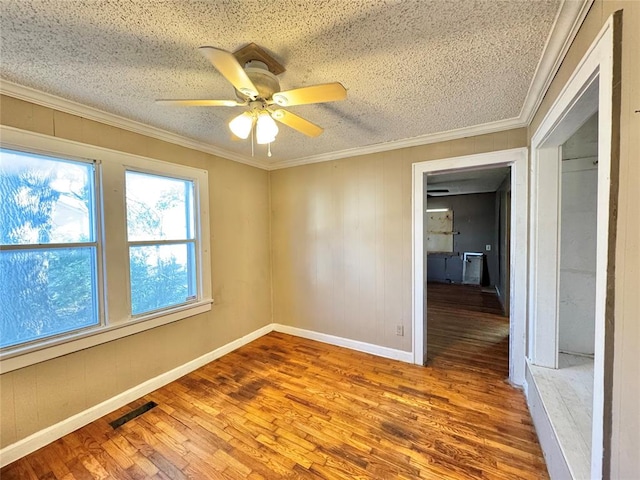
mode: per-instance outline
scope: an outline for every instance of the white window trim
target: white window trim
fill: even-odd
[[[185,178],[185,174],[195,180],[195,198],[199,199],[196,206],[196,216],[199,220],[198,278],[200,295],[197,300],[158,312],[132,317],[129,308],[129,302],[107,301],[104,309],[107,322],[92,328],[71,332],[62,336],[47,338],[32,344],[17,347],[0,354],[0,373],[4,373],[114,340],[209,311],[213,302],[211,279],[208,179],[208,171],[157,160],[4,126],[0,126],[0,144],[2,148],[24,150],[43,155],[94,159],[102,164],[104,184],[96,187],[103,189],[109,188],[107,170],[132,168]],[[129,286],[117,278],[128,278],[128,249],[107,240],[101,245],[104,250],[112,249],[106,255],[110,262],[108,277],[103,280],[110,298],[130,298]],[[114,232],[115,228],[124,234],[126,227],[124,192],[117,204],[103,205],[104,210],[109,210],[109,216],[102,215],[103,231]],[[121,255],[120,262],[112,260]]]

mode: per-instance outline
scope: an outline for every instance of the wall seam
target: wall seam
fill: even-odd
[[[269,279],[270,283],[269,287],[270,293],[270,319],[271,323],[275,323],[274,312],[274,285],[273,272],[274,268],[273,255],[273,238],[272,225],[273,221],[272,198],[272,171],[268,171],[267,174],[268,200],[268,230],[269,252]]]

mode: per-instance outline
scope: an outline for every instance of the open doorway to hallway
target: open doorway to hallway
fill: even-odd
[[[427,364],[444,365],[451,361],[466,361],[470,367],[491,367],[497,374],[507,377],[509,373],[509,268],[511,167],[502,167],[447,173],[427,174],[424,190],[425,205],[424,224],[424,249],[427,307],[424,320],[427,339]]]
[[[415,364],[424,365],[428,357],[427,330],[425,326],[425,315],[429,303],[426,278],[427,260],[425,253],[425,218],[427,206],[426,188],[428,175],[454,174],[506,167],[510,167],[510,209],[506,228],[510,239],[510,250],[504,254],[508,257],[508,295],[509,327],[509,381],[515,385],[523,385],[525,372],[526,325],[527,251],[528,226],[527,219],[528,200],[527,193],[528,176],[527,159],[527,148],[510,149],[420,162],[413,164],[412,180],[413,184],[412,198],[413,214],[412,224],[413,236],[412,289],[413,359]]]

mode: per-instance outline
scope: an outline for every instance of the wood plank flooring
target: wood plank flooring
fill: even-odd
[[[429,283],[427,289],[428,320],[427,325],[427,346],[428,364],[435,367],[459,369],[482,369],[485,374],[491,374],[499,378],[506,378],[508,374],[509,319],[503,315],[501,305],[495,293],[484,290],[477,286]]]
[[[278,333],[269,334],[7,466],[0,473],[1,479],[184,479],[266,479],[289,478],[334,479],[544,479],[548,475],[522,393],[506,383],[508,323],[477,290],[440,291],[429,286],[429,367],[419,367]],[[114,430],[107,423],[149,401],[157,402],[158,406]],[[461,303],[467,297],[469,310]]]

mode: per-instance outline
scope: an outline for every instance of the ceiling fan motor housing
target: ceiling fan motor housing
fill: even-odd
[[[260,99],[270,99],[273,94],[280,91],[280,86],[278,77],[271,72],[270,72],[266,64],[257,60],[253,60],[246,63],[244,70],[255,86],[258,91]],[[241,99],[246,101],[249,97],[236,89],[237,96]]]

